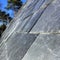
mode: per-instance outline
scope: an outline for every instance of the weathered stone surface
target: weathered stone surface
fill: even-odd
[[[9,58],[9,60],[21,60],[31,45],[35,40],[37,36],[38,35],[32,34],[21,34],[17,33],[19,34],[15,33],[17,34],[13,34],[8,40],[5,44],[7,45],[7,51],[8,53],[7,54]],[[12,39],[13,39],[13,40],[12,41]]]
[[[49,34],[51,35],[39,35],[35,41],[31,46],[22,60],[59,60],[60,56],[60,35],[56,34],[58,35]]]
[[[1,39],[0,40],[0,60],[60,60],[60,0],[28,0],[26,4],[23,6],[22,7],[11,22],[5,31],[2,35]]]

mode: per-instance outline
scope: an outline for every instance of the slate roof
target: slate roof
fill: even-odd
[[[14,18],[9,25],[5,31],[2,35],[2,38],[0,40],[0,60],[60,60],[60,0],[28,0],[26,4],[23,6],[22,7],[19,11],[15,16]]]

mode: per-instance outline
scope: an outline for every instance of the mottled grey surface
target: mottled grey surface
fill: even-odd
[[[60,60],[60,0],[28,0],[26,4],[22,6],[22,7],[15,16],[14,18],[9,25],[5,31],[2,35],[1,39],[0,40],[0,60]],[[57,31],[59,34],[56,34]],[[51,32],[53,33],[50,33]]]
[[[19,34],[15,34],[10,37],[7,42],[6,42],[8,54],[7,52],[9,59],[10,60],[21,60],[31,45],[35,40],[35,38],[38,36],[34,34],[21,34],[17,33]],[[12,41],[12,39],[13,39],[13,40]]]
[[[57,35],[52,34],[50,35],[39,35],[35,41],[31,46],[22,60],[60,60],[60,35],[56,34]]]

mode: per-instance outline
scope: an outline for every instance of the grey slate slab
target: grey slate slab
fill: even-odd
[[[59,60],[60,58],[60,35],[56,34],[58,35],[50,34],[52,35],[39,35],[36,39],[35,41],[31,46],[27,52],[22,60]]]
[[[5,43],[7,47],[7,52],[9,53],[7,53],[9,60],[21,60],[29,48],[35,40],[38,35],[31,34],[27,34],[15,33],[17,34],[13,34],[8,40],[9,41],[5,41],[7,42]]]
[[[47,7],[47,8],[39,19],[37,23],[35,25],[31,31],[31,32],[35,32],[33,31],[38,32],[42,31],[45,32],[58,32],[60,29],[60,2],[56,0],[56,2],[54,2]]]

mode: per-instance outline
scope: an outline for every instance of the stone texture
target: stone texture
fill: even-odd
[[[58,60],[60,57],[60,35],[56,34],[58,35],[49,34],[51,35],[39,35],[35,41],[31,46],[22,60]]]
[[[22,6],[22,7],[15,16],[14,18],[9,25],[2,35],[1,39],[0,40],[0,60],[60,60],[60,0],[28,0],[25,5]],[[56,34],[51,33],[49,32],[53,32]],[[58,32],[58,34],[55,33]],[[48,32],[49,34],[46,33]],[[44,33],[45,31],[45,35]]]

